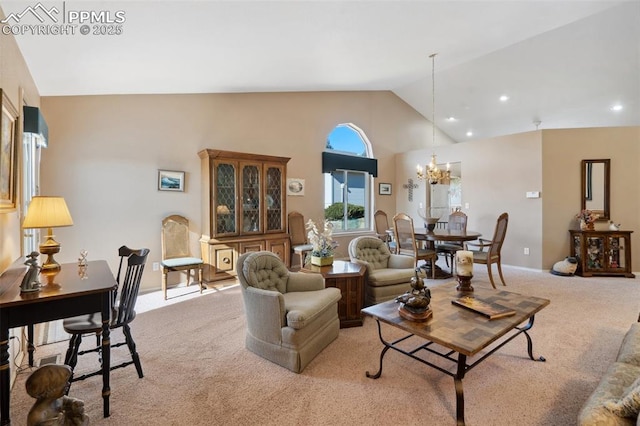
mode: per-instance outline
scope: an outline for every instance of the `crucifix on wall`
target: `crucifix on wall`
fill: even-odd
[[[413,190],[414,188],[418,188],[418,185],[414,183],[412,178],[409,178],[407,182],[407,184],[403,184],[403,188],[408,189],[408,201],[413,201]]]

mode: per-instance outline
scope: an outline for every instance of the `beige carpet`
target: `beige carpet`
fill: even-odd
[[[244,349],[245,323],[240,289],[236,286],[222,291],[214,290],[139,314],[132,326],[146,377],[138,379],[133,366],[113,371],[111,377],[111,418],[102,418],[101,381],[99,377],[72,384],[70,395],[84,400],[93,425],[391,425],[455,425],[455,395],[452,378],[392,351],[386,354],[382,378],[375,380],[365,378],[365,371],[376,371],[381,347],[374,322],[369,318],[362,327],[341,330],[339,338],[314,359],[302,374],[294,374]],[[464,380],[467,425],[575,425],[578,411],[615,355],[626,330],[637,319],[640,308],[639,279],[558,277],[548,273],[504,268],[509,290],[551,299],[551,304],[539,313],[532,332],[535,354],[545,356],[547,363],[533,362],[527,357],[526,340],[522,335],[469,372]],[[22,425],[32,401],[23,390],[28,370],[19,375],[10,398],[14,424]],[[65,342],[39,347],[37,357],[65,351]],[[473,285],[490,287],[483,268],[476,266]],[[87,354],[78,368],[79,373],[91,356]]]

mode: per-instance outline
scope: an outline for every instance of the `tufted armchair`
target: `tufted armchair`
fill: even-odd
[[[363,264],[367,269],[367,277],[365,283],[365,305],[371,305],[393,299],[411,289],[410,280],[415,274],[413,258],[408,256],[392,254],[386,244],[378,238],[371,236],[363,236],[353,239],[350,243],[348,249],[351,262]]]
[[[237,275],[241,285],[247,323],[246,348],[253,352],[296,373],[300,373],[314,357],[338,336],[339,322],[337,304],[341,297],[340,289],[331,287],[326,289],[322,275],[313,273],[290,272],[278,256],[270,252],[261,251],[246,253],[240,256],[236,265]]]

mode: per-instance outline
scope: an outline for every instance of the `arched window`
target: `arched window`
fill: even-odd
[[[371,145],[363,131],[351,123],[337,125],[328,136],[323,157],[323,166],[325,194],[325,219],[332,221],[336,232],[355,232],[371,229],[371,185],[373,177],[377,176],[377,161],[373,158]]]

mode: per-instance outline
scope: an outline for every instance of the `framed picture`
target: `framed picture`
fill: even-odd
[[[8,98],[4,90],[0,89],[1,114],[0,117],[0,212],[9,211],[16,209],[16,178],[17,174],[16,151],[16,122],[18,115],[17,111]]]
[[[391,195],[392,193],[392,185],[389,183],[379,183],[379,194],[382,195]]]
[[[185,171],[158,170],[158,190],[163,191],[175,191],[184,192],[185,175]]]
[[[287,195],[292,196],[304,196],[305,184],[305,180],[297,178],[287,178]]]

